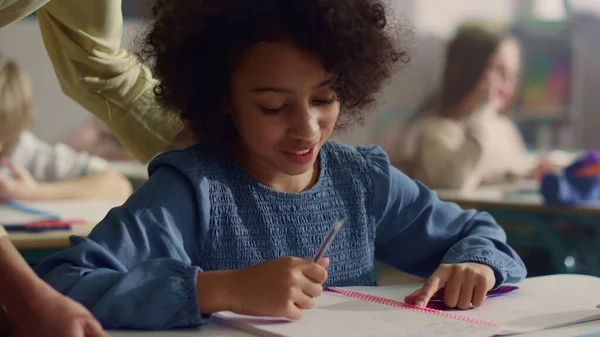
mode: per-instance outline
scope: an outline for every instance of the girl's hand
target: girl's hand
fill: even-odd
[[[556,166],[549,160],[545,158],[542,158],[538,164],[538,165],[531,173],[531,177],[536,180],[541,180],[545,175],[553,172],[556,171]]]
[[[10,159],[4,157],[0,160],[0,164],[9,169],[10,173],[7,175],[0,174],[0,200],[14,199],[23,200],[28,200],[35,199],[39,188],[39,184],[25,168],[11,161]]]
[[[15,337],[32,337],[36,336],[59,337],[109,337],[100,324],[87,309],[80,304],[62,295],[57,294],[48,298],[41,299],[38,307],[32,309],[33,311],[28,319],[21,322],[14,322],[15,326]]]
[[[478,101],[480,106],[485,106],[494,111],[498,112],[501,110],[504,103],[502,98],[500,95],[500,88],[502,81],[501,77],[496,72],[492,70],[488,70],[483,76],[477,86],[478,97]]]
[[[423,307],[426,306],[429,301],[439,290],[444,289],[443,294],[443,300],[445,305],[450,308],[457,308],[463,310],[469,309],[471,304],[476,307],[481,306],[485,299],[487,292],[492,289],[496,281],[494,272],[489,266],[476,263],[462,263],[458,264],[442,264],[426,282],[423,287],[405,298],[407,303]]]
[[[234,279],[232,283],[231,298],[231,311],[241,314],[260,316],[284,317],[292,319],[298,319],[302,316],[300,309],[309,309],[315,307],[315,299],[323,292],[323,284],[327,278],[327,273],[326,269],[329,265],[329,259],[321,259],[317,264],[310,260],[291,257],[284,257],[235,271]]]

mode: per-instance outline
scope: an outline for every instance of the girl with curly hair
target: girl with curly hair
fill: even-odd
[[[228,310],[243,314],[300,318],[302,309],[312,308],[325,286],[375,286],[374,258],[407,272],[429,278],[424,287],[406,299],[421,307],[442,287],[446,305],[463,309],[481,305],[487,291],[506,282],[518,282],[527,274],[521,259],[506,243],[505,233],[488,214],[460,210],[458,206],[440,201],[434,192],[392,167],[386,154],[377,146],[350,147],[328,140],[335,129],[343,129],[358,121],[374,106],[378,92],[406,57],[401,44],[402,31],[392,24],[390,11],[382,0],[235,0],[161,0],[153,7],[154,21],[145,41],[142,58],[150,64],[159,82],[155,89],[163,108],[181,118],[200,140],[188,149],[161,154],[150,163],[150,178],[123,206],[113,209],[87,238],[73,237],[73,246],[38,265],[37,273],[53,286],[87,306],[106,328],[168,329],[203,325],[214,312]],[[346,223],[327,251],[328,257],[313,263],[312,258],[337,215],[346,214]]]

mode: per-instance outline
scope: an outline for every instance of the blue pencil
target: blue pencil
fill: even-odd
[[[25,203],[14,200],[6,200],[4,203],[5,206],[22,212],[34,215],[38,215],[53,219],[60,219],[61,217],[60,215],[54,212],[36,208],[29,205]]]

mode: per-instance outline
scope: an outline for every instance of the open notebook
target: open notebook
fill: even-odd
[[[415,308],[397,300],[412,292],[415,287],[400,287],[398,291],[383,287],[375,291],[380,294],[393,294],[392,298],[370,295],[359,292],[368,288],[335,288],[336,293],[327,291],[317,299],[317,308],[303,312],[303,318],[297,321],[260,317],[243,316],[228,312],[219,313],[214,316],[221,322],[260,336],[348,336],[394,337],[399,336],[487,336],[522,333],[547,329],[600,319],[600,310],[583,300],[558,296],[555,289],[542,282],[544,278],[525,280],[521,290],[497,298],[489,299],[482,308],[465,311],[443,311]],[[598,285],[600,279],[592,278],[590,285]]]
[[[287,337],[322,336],[366,337],[435,336],[443,337],[458,336],[472,336],[487,337],[496,335],[502,331],[501,327],[494,323],[460,316],[454,317],[448,313],[440,311],[436,315],[432,309],[418,310],[386,304],[352,298],[340,294],[325,292],[317,300],[317,307],[313,309],[304,311],[302,319],[295,321],[281,318],[255,317],[239,315],[229,312],[216,313],[215,318],[234,327],[259,336],[283,336]]]

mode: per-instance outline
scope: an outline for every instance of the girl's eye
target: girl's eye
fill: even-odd
[[[330,98],[325,100],[315,100],[313,101],[317,104],[315,105],[327,105],[331,104],[335,102],[335,98],[333,97]]]
[[[269,108],[262,106],[260,106],[264,113],[269,114],[276,114],[281,112],[286,107],[285,105],[278,108]]]

